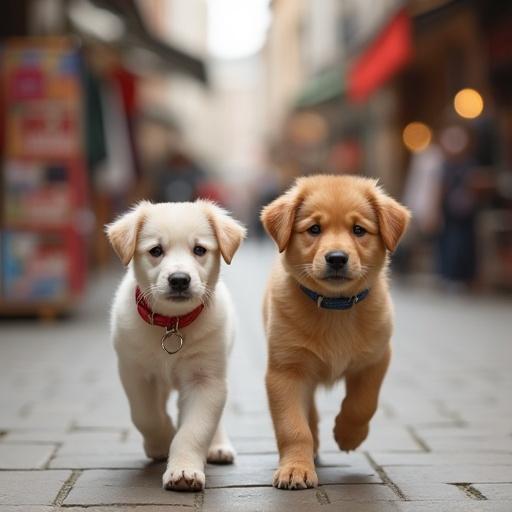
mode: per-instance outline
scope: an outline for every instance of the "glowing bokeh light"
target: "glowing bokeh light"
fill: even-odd
[[[432,133],[430,128],[426,124],[419,122],[411,122],[403,129],[402,137],[404,145],[412,152],[421,152],[429,146],[432,138]]]
[[[466,88],[459,91],[454,98],[454,108],[458,115],[467,119],[473,119],[477,117],[482,113],[484,106],[483,97],[475,90],[470,88]]]

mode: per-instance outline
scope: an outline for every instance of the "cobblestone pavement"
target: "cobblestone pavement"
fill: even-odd
[[[371,435],[358,452],[347,454],[338,452],[330,432],[342,397],[342,386],[319,394],[322,435],[318,490],[278,492],[269,485],[277,461],[276,450],[264,392],[265,345],[260,324],[260,303],[264,281],[273,255],[272,249],[248,244],[224,275],[235,297],[240,318],[239,335],[232,359],[227,424],[239,455],[235,466],[207,466],[207,491],[196,494],[180,494],[160,489],[161,465],[151,464],[143,456],[140,437],[131,425],[116,372],[114,355],[108,337],[108,306],[118,275],[104,276],[91,287],[88,302],[78,316],[55,324],[1,322],[0,332],[0,512],[44,512],[60,508],[72,511],[166,511],[170,510],[219,511],[328,511],[511,512],[512,508],[512,378],[511,301],[496,298],[447,296],[429,291],[394,287],[397,316],[394,360],[383,391],[380,409],[372,424]]]

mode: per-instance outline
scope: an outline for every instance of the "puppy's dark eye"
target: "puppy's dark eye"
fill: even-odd
[[[202,246],[198,245],[196,245],[193,250],[194,254],[198,256],[203,256],[207,251],[207,249]]]
[[[310,226],[307,231],[312,235],[315,236],[319,235],[321,232],[321,227],[319,224],[315,224],[311,226]]]
[[[357,237],[361,237],[365,235],[367,232],[362,226],[358,225],[354,225],[353,228],[353,232]]]
[[[161,246],[162,245],[157,245],[149,250],[149,254],[154,257],[156,258],[161,256],[163,254],[163,250]]]

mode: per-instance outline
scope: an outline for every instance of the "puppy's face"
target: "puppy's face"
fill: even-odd
[[[349,193],[340,194],[335,190],[315,190],[306,196],[297,213],[293,231],[286,255],[286,259],[293,273],[311,278],[315,283],[335,292],[343,290],[348,285],[362,281],[367,277],[372,269],[383,266],[385,251],[378,234],[378,223],[376,214],[365,196],[356,187]]]
[[[135,253],[133,268],[141,290],[150,298],[178,303],[190,302],[196,304],[205,300],[217,280],[219,271],[219,256],[217,240],[205,214],[196,204],[171,204],[153,205],[140,230]]]
[[[267,230],[276,241],[281,251],[285,251],[284,261],[287,269],[297,281],[312,289],[333,295],[358,292],[369,286],[385,264],[387,250],[394,250],[407,224],[408,211],[382,192],[372,180],[348,176],[314,176],[298,180],[296,186],[264,209],[262,219]]]
[[[203,201],[192,203],[169,203],[153,204],[144,202],[112,224],[107,227],[107,233],[114,248],[125,265],[133,259],[133,270],[138,284],[149,305],[154,309],[168,309],[178,314],[192,309],[202,303],[206,303],[213,291],[219,275],[220,255],[229,263],[245,234],[245,230],[221,209],[211,203]]]

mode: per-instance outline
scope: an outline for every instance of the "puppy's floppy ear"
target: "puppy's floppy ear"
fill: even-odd
[[[297,209],[301,200],[297,186],[294,186],[285,193],[263,208],[260,218],[266,231],[269,235],[276,243],[280,253],[285,250],[291,237]]]
[[[237,221],[230,216],[226,210],[207,200],[198,201],[203,204],[209,221],[212,227],[218,242],[220,251],[225,263],[230,264],[235,253],[238,249],[242,241],[246,235],[246,229]]]
[[[113,222],[105,226],[105,230],[108,238],[114,250],[123,264],[128,265],[135,253],[137,241],[137,237],[145,218],[148,208],[152,204],[148,201],[141,201],[129,211],[121,216]]]
[[[410,220],[411,215],[408,209],[386,194],[380,187],[376,187],[376,191],[373,195],[372,202],[377,214],[380,234],[386,248],[391,252],[395,250],[399,242],[406,230]]]

